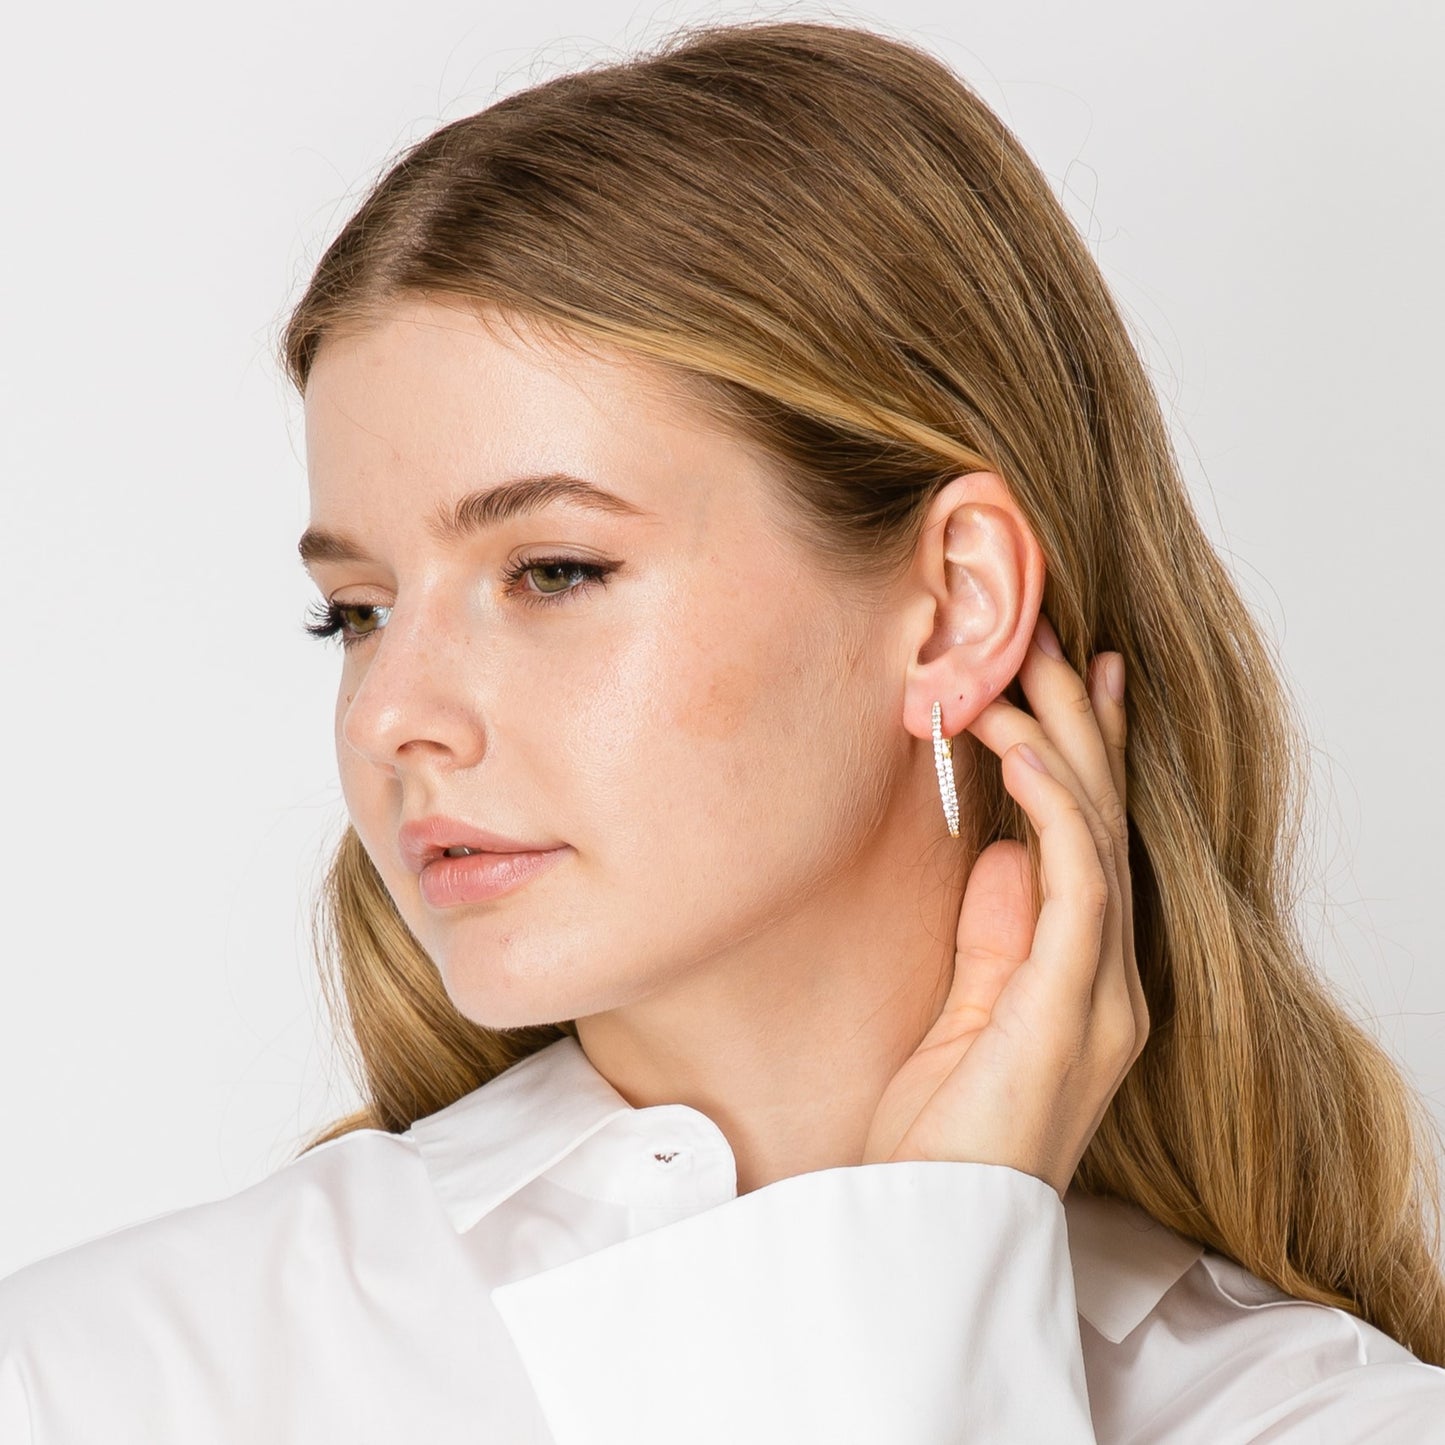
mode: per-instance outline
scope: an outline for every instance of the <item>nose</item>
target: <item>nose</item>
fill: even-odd
[[[345,676],[338,700],[338,745],[344,745],[378,767],[393,768],[417,751],[434,751],[448,756],[455,767],[472,765],[485,747],[484,729],[471,688],[478,654],[476,620],[464,615],[464,608],[441,597],[416,594],[406,603],[393,606],[385,623],[358,646],[365,650],[362,665]]]

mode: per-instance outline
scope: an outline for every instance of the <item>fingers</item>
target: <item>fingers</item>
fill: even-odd
[[[1034,714],[1033,718],[1000,697],[983,709],[967,728],[1000,756],[1017,743],[1026,740],[1048,765],[1051,773],[1066,785],[1078,787],[1086,817],[1094,823],[1102,845],[1116,850],[1127,841],[1123,766],[1126,723],[1124,709],[1101,689],[1102,707],[1066,658],[1050,656],[1039,643],[1054,636],[1043,614],[1018,676]],[[1108,654],[1094,658],[1093,675]]]
[[[1084,921],[1097,900],[1087,878],[1092,866],[1103,880],[1106,900],[1090,958],[1091,1003],[1132,1018],[1141,1040],[1148,1028],[1147,1007],[1134,958],[1131,884],[1129,872],[1125,758],[1127,723],[1125,708],[1106,691],[1107,666],[1123,662],[1117,654],[1098,654],[1090,662],[1087,684],[1064,657],[1052,655],[1041,643],[1058,642],[1042,613],[1019,677],[1034,717],[1000,698],[988,705],[968,728],[1002,758],[1024,741],[1041,757],[1055,785],[1072,801],[1054,798],[1053,849],[1044,848],[1045,893],[1058,899],[1046,930],[1042,913],[1038,927],[1062,942],[1072,931],[1059,915],[1069,907],[1062,900],[1072,890]],[[1020,780],[1019,801],[1034,817],[1028,800],[1037,793],[1017,770],[1008,775]],[[1078,858],[1066,866],[1059,845],[1084,849]],[[1089,836],[1082,839],[1068,813],[1072,805]]]
[[[1040,832],[1044,898],[1035,928],[1031,956],[1055,977],[1059,1000],[1070,1020],[1088,1017],[1098,964],[1106,946],[1106,926],[1111,912],[1111,888],[1097,851],[1092,829],[1072,788],[1028,762],[1017,746],[1003,757],[1005,780]]]

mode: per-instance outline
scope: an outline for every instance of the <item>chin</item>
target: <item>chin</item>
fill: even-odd
[[[458,1013],[476,1025],[493,1030],[514,1030],[553,1024],[599,1010],[597,997],[577,991],[576,980],[551,972],[544,976],[523,977],[492,964],[478,968],[468,965],[454,971],[442,965],[440,972],[445,991]]]

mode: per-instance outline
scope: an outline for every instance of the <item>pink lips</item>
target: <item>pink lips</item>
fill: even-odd
[[[479,853],[471,856],[435,858],[426,865],[420,874],[420,889],[427,902],[436,908],[488,901],[517,888],[564,857],[572,849],[563,847],[543,851]]]
[[[419,874],[421,891],[427,902],[437,907],[487,901],[521,885],[571,851],[567,845],[540,841],[529,841],[477,828],[443,815],[433,815],[401,826],[398,835],[401,854],[413,872]],[[464,847],[475,850],[472,856],[443,857],[449,848]]]
[[[413,872],[420,873],[431,860],[441,856],[448,848],[459,846],[495,854],[546,852],[561,846],[546,840],[524,840],[481,829],[443,815],[433,815],[402,825],[398,835],[401,854]]]

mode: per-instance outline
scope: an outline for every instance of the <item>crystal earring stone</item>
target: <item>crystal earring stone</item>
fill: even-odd
[[[943,737],[941,719],[941,703],[935,700],[932,710],[932,727],[935,763],[943,806],[950,836],[959,837],[959,808],[953,766],[953,754],[952,739]]]

